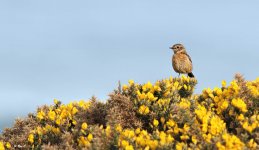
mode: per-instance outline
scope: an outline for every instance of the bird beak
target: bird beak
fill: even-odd
[[[173,49],[173,47],[169,47],[169,49]]]

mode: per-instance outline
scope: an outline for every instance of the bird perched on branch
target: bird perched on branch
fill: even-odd
[[[174,52],[174,54],[172,58],[172,62],[173,68],[175,71],[175,72],[179,73],[179,77],[181,73],[186,74],[190,77],[193,78],[194,76],[192,72],[192,68],[193,69],[191,57],[187,54],[185,47],[181,44],[176,44],[169,48],[172,49]]]

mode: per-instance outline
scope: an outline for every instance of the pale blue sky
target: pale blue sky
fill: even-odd
[[[173,43],[184,43],[194,63],[194,73],[198,80],[196,93],[200,93],[203,88],[219,86],[224,78],[229,82],[236,72],[241,72],[249,80],[255,79],[259,74],[259,1],[255,0],[246,1],[242,0],[219,0],[215,1],[199,0],[165,0],[161,1],[153,0],[132,0],[128,1],[116,0],[72,0],[0,0],[0,6],[0,129],[11,125],[14,118],[25,116],[28,112],[35,112],[37,106],[44,104],[49,104],[56,98],[67,104],[71,100],[87,99],[94,95],[104,101],[117,85],[118,80],[125,84],[130,78],[140,83],[144,83],[148,81],[154,82],[159,79],[178,75],[172,70],[171,63],[172,51],[168,49]]]

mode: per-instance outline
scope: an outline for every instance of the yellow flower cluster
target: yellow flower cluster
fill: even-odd
[[[222,135],[222,139],[223,139],[225,144],[224,145],[220,142],[216,142],[218,143],[216,145],[219,150],[226,150],[230,149],[243,150],[245,145],[241,140],[234,135],[230,135],[230,134],[225,133]]]
[[[92,142],[93,136],[91,133],[86,137],[84,136],[80,136],[78,139],[78,143],[79,147],[90,147],[91,142],[90,144],[91,140]]]
[[[226,125],[223,120],[222,120],[217,116],[213,116],[212,118],[211,116],[210,123],[209,133],[210,133],[214,136],[218,135],[222,133],[226,130]]]
[[[149,113],[149,107],[145,106],[146,105],[141,105],[139,108],[139,113],[143,115],[145,115]]]
[[[152,122],[148,123],[153,130],[151,138],[155,131],[165,133],[166,135],[178,140],[171,148],[178,149],[190,147],[190,142],[195,145],[193,148],[200,148],[201,139],[208,145],[217,145],[217,148],[222,149],[232,149],[231,145],[241,149],[246,145],[251,147],[255,147],[256,143],[255,141],[245,144],[241,141],[239,137],[229,134],[229,130],[235,130],[235,128],[241,128],[240,132],[247,132],[251,134],[257,128],[259,128],[258,121],[247,114],[248,110],[248,105],[243,99],[241,94],[243,90],[237,80],[233,80],[228,87],[226,81],[222,81],[222,88],[217,87],[213,89],[208,88],[203,91],[201,96],[192,96],[187,94],[194,89],[193,87],[197,82],[190,78],[186,77],[182,77],[178,79],[167,79],[157,82],[153,85],[149,82],[142,85],[135,84],[133,80],[129,85],[125,85],[123,91],[124,95],[130,95],[131,100],[133,101],[138,109],[139,114],[148,116]],[[258,80],[245,84],[254,96],[257,96],[256,91],[258,91],[257,84],[259,80]],[[132,146],[136,145],[136,141],[128,141]],[[189,131],[196,130],[196,135],[190,132]],[[195,113],[193,114],[190,109]],[[144,141],[148,141],[146,138]],[[159,147],[159,140],[158,142],[157,141]],[[217,139],[222,139],[221,141]]]
[[[31,147],[36,147],[41,145],[47,137],[51,139],[52,138],[58,137],[60,136],[62,132],[66,132],[70,130],[76,125],[77,125],[77,118],[75,117],[78,112],[78,109],[86,110],[90,107],[91,103],[81,100],[78,102],[72,102],[66,105],[65,104],[61,104],[61,102],[56,99],[54,99],[54,106],[51,106],[47,108],[45,107],[38,109],[36,116],[38,120],[42,125],[37,127],[33,130],[32,129],[30,133],[28,136],[28,142],[33,146]],[[80,147],[88,147],[93,138],[93,135],[87,131],[87,123],[83,122],[81,126],[81,128],[79,136],[77,140],[79,148]]]
[[[254,115],[249,118],[248,117],[244,118],[243,117],[242,113],[239,117],[240,123],[242,125],[243,129],[244,129],[250,133],[251,133],[257,128],[259,128],[259,115],[255,116],[257,115]]]
[[[195,112],[197,116],[197,117],[201,123],[200,125],[201,131],[202,131],[204,140],[207,140],[205,141],[210,142],[213,137],[213,136],[217,136],[222,133],[226,130],[226,127],[224,121],[220,119],[217,115],[212,115],[212,113],[211,111],[207,111],[205,107],[200,105],[198,105],[197,110],[196,108]]]
[[[118,145],[120,148],[127,149],[131,149],[133,148],[133,144],[137,149],[150,149],[154,150],[160,147],[160,148],[166,146],[171,145],[174,140],[174,138],[169,134],[164,133],[166,132],[156,130],[153,135],[149,133],[145,130],[141,130],[140,128],[135,129],[137,130],[127,129],[120,131],[119,136]]]
[[[183,109],[189,109],[191,105],[190,101],[184,98],[182,98],[179,104],[179,107]]]
[[[259,76],[255,81],[251,81],[247,82],[247,84],[246,85],[251,92],[254,97],[259,97]]]
[[[256,100],[258,98],[259,84],[259,77],[254,81],[248,81],[245,83],[240,83],[236,80],[232,81],[228,87],[226,81],[222,81],[222,88],[215,87],[214,90],[209,89],[205,89],[201,97],[203,106],[207,106],[209,106],[209,113],[203,108],[203,113],[200,109],[197,117],[201,116],[204,118],[211,112],[215,112],[220,116],[216,116],[218,119],[214,121],[210,124],[216,128],[222,128],[215,133],[221,133],[223,138],[224,142],[217,142],[217,149],[244,149],[245,144],[250,148],[258,148],[256,143],[253,138],[246,144],[240,140],[241,135],[238,137],[234,135],[230,135],[226,130],[228,127],[228,130],[235,130],[243,134],[247,134],[247,132],[252,135],[255,130],[259,128],[259,116],[257,117],[258,111],[254,108],[258,107]],[[213,127],[210,128],[210,133],[214,134]],[[226,127],[226,122],[230,126]],[[249,111],[248,104],[251,110]],[[245,90],[249,88],[249,91]],[[247,137],[252,138],[252,136]],[[223,118],[224,120],[219,119]]]
[[[212,110],[216,110],[218,115],[219,114],[220,114],[228,108],[229,104],[229,103],[225,98],[227,94],[226,93],[231,91],[233,90],[228,91],[224,91],[224,94],[221,88],[216,87],[216,88],[213,89],[215,90],[211,90],[210,88],[203,90],[202,97],[206,99],[208,98],[212,99],[214,103],[212,105],[211,103]],[[225,87],[225,82],[223,81],[222,82],[222,83]],[[216,108],[213,107],[215,106]]]
[[[236,79],[227,84],[227,81],[222,81],[222,87],[208,88],[203,90],[201,94],[193,95],[194,88],[197,83],[196,79],[183,76],[179,78],[172,78],[160,80],[154,83],[148,82],[144,84],[137,84],[131,79],[127,85],[123,85],[122,90],[115,91],[116,98],[111,97],[106,104],[98,105],[91,102],[80,101],[67,104],[66,105],[55,99],[53,105],[40,107],[32,118],[34,118],[37,125],[33,130],[26,134],[26,144],[29,144],[31,149],[41,149],[43,144],[53,143],[58,145],[61,138],[65,137],[67,143],[71,144],[74,149],[113,149],[132,150],[137,149],[144,150],[167,149],[174,149],[178,150],[187,149],[217,149],[221,150],[236,149],[259,149],[259,91],[259,77],[254,81],[245,81]],[[12,149],[11,144],[0,140],[0,149]],[[120,109],[126,107],[125,112]],[[102,112],[104,116],[101,116]]]
[[[191,136],[189,133],[190,129],[190,125],[185,123],[182,127],[174,120],[173,110],[172,108],[183,110],[189,110],[191,106],[191,102],[187,99],[190,98],[193,91],[197,80],[189,78],[184,76],[180,78],[171,78],[162,80],[155,83],[151,85],[151,82],[141,85],[135,84],[135,82],[131,80],[129,81],[129,85],[123,85],[123,94],[129,95],[131,99],[134,103],[137,108],[139,114],[145,116],[143,119],[151,117],[152,122],[149,123],[152,132],[148,131],[148,127],[144,127],[147,129],[139,129],[134,130],[126,129],[122,131],[119,135],[118,145],[121,147],[119,148],[128,149],[133,146],[134,148],[147,149],[167,148],[169,147],[173,148],[177,145],[174,145],[175,137],[179,137],[182,142],[187,142],[190,138],[196,145],[197,141],[196,136]],[[181,144],[177,144],[178,150]]]
[[[50,107],[48,111],[39,110],[37,114],[37,117],[39,120],[43,120],[48,121],[46,120],[54,121],[58,125],[68,124],[68,120],[72,120],[73,123],[76,124],[76,122],[77,121],[73,120],[73,117],[78,111],[77,107],[84,108],[82,109],[86,109],[89,107],[90,103],[88,102],[79,101],[78,103],[70,103],[67,105],[61,104],[63,105],[57,105],[56,103],[57,108],[53,107]],[[56,101],[55,99],[54,101]]]
[[[182,78],[173,78],[165,79],[161,81],[158,81],[153,84],[151,82],[147,82],[146,84],[141,85],[137,84],[132,80],[129,81],[129,85],[123,85],[123,93],[126,95],[136,95],[132,99],[136,106],[138,106],[138,110],[139,114],[143,115],[147,115],[148,114],[154,109],[166,112],[167,110],[168,112],[169,107],[168,107],[171,102],[171,98],[174,97],[175,101],[177,102],[181,101],[181,103],[179,104],[181,108],[185,109],[189,107],[190,107],[190,102],[180,96],[182,93],[182,97],[186,97],[192,94],[192,93],[194,89],[194,85],[198,82],[194,79],[192,79],[185,76],[180,77]]]
[[[245,112],[244,113],[248,111],[247,108],[246,103],[241,99],[240,98],[236,99],[234,99],[236,98],[232,99],[231,103],[234,107],[238,108],[241,112]]]
[[[0,150],[11,149],[12,148],[10,143],[8,142],[4,143],[6,142],[0,141]]]

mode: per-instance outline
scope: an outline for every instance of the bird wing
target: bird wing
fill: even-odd
[[[189,58],[190,62],[192,62],[191,58],[186,52],[187,57]]]

